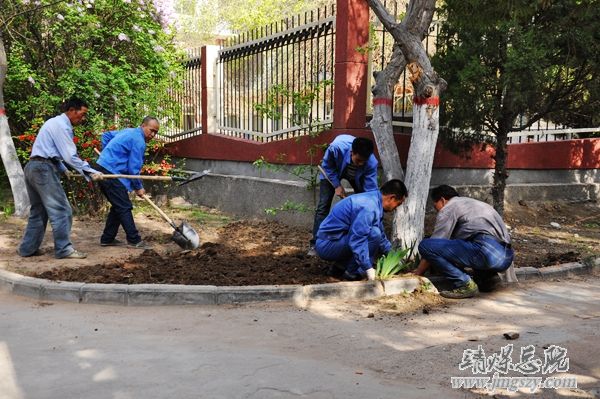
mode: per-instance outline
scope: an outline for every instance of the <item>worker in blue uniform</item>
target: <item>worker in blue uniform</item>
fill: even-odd
[[[105,132],[102,137],[103,150],[97,162],[99,170],[105,174],[139,175],[144,162],[144,156],[146,145],[159,131],[159,122],[155,117],[147,116],[143,120],[140,126],[135,128],[129,128],[118,131]],[[100,242],[100,246],[116,246],[124,244],[116,238],[120,225],[125,232],[128,246],[143,250],[152,248],[141,237],[136,227],[132,212],[133,207],[128,193],[134,191],[139,197],[144,198],[145,192],[141,180],[137,179],[132,180],[122,178],[118,179],[99,180],[100,189],[109,201],[111,206]]]
[[[341,183],[341,179],[347,179],[356,194],[368,191],[377,191],[378,187],[377,180],[377,172],[378,162],[373,154],[374,146],[370,139],[348,135],[338,135],[330,144],[326,150],[321,165],[326,175],[319,175],[319,201],[315,211],[313,227],[313,235],[310,241],[308,255],[313,256],[317,255],[314,249],[317,232],[321,223],[329,213],[334,196],[336,195],[343,199],[347,196],[345,190]]]
[[[378,190],[352,195],[342,200],[334,206],[331,212],[321,224],[317,234],[315,249],[320,258],[331,261],[335,261],[337,266],[343,268],[342,278],[349,280],[360,280],[366,278],[372,281],[375,277],[375,271],[372,267],[378,254],[387,254],[391,248],[391,244],[385,234],[383,226],[383,218],[384,212],[391,212],[403,203],[408,193],[407,189],[402,181],[394,179],[387,182]]]

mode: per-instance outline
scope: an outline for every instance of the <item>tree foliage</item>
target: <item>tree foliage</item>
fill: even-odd
[[[333,2],[328,0],[205,0],[176,0],[176,12],[178,16],[178,39],[190,46],[197,46],[208,43],[214,43],[216,38],[225,38],[233,32],[245,32],[261,28],[269,24],[279,22],[283,19],[294,17],[299,14]]]
[[[8,72],[5,90],[6,106],[13,132],[19,134],[28,128],[34,118],[51,116],[57,112],[57,105],[64,99],[72,95],[81,96],[90,104],[90,119],[94,128],[102,128],[113,124],[116,116],[118,125],[137,124],[143,115],[155,113],[163,106],[169,106],[167,87],[172,74],[178,71],[177,52],[172,42],[172,34],[163,31],[161,18],[152,1],[144,0],[82,0],[53,2],[49,0],[38,2],[42,7],[34,6],[27,0],[2,0],[4,14],[13,17],[3,19],[3,33],[8,53]]]
[[[487,0],[446,0],[439,11],[442,23],[437,53],[433,60],[436,69],[443,71],[449,85],[442,111],[442,124],[445,128],[443,137],[468,144],[483,139],[480,132],[494,133],[496,140],[495,207],[502,210],[505,181],[508,176],[505,169],[507,135],[511,131],[524,129],[541,120],[552,120],[574,127],[588,127],[598,123],[600,40],[600,3],[596,0],[521,0],[506,2]]]

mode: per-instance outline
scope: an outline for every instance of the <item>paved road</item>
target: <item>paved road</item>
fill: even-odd
[[[47,303],[0,293],[0,399],[79,398],[145,398],[370,398],[472,398],[480,395],[450,388],[450,376],[471,375],[457,370],[464,350],[482,345],[489,355],[508,343],[501,335],[507,331],[519,331],[520,339],[513,341],[516,353],[525,345],[535,344],[537,355],[543,357],[543,347],[552,344],[567,347],[571,374],[577,377],[580,390],[560,392],[589,398],[600,391],[600,277],[545,283],[534,283],[470,300],[452,302],[449,306],[434,309],[428,313],[401,315],[374,310],[373,306],[354,302],[324,302],[310,304],[305,310],[279,304],[209,307],[126,307]],[[555,397],[555,391],[544,389],[542,397]],[[375,317],[366,317],[372,311]]]

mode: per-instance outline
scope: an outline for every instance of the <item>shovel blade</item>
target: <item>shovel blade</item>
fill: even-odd
[[[182,222],[178,228],[173,232],[172,240],[182,248],[188,250],[194,249],[198,248],[200,244],[200,240],[198,235],[196,231],[186,222]]]
[[[209,174],[210,174],[210,168],[199,173],[195,173],[189,177],[184,180],[184,181],[177,184],[177,186],[181,186],[200,179]]]

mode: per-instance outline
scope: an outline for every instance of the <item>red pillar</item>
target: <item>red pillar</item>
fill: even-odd
[[[336,24],[335,75],[334,86],[334,104],[333,129],[364,129],[366,121],[366,113],[368,61],[366,54],[361,54],[356,48],[367,46],[369,37],[369,8],[366,0],[337,0]]]

